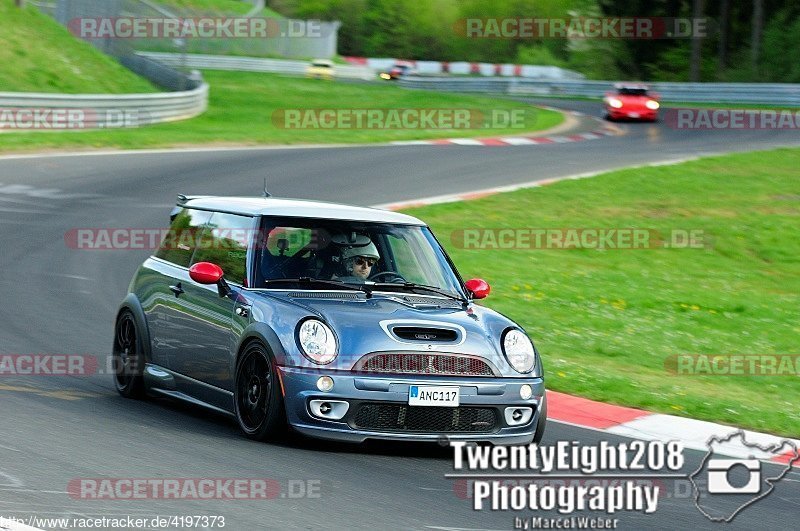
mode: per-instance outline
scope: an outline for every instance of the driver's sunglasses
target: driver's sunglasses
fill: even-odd
[[[370,267],[374,266],[376,262],[376,260],[369,258],[360,257],[356,257],[355,259],[355,263],[360,266],[366,265]]]

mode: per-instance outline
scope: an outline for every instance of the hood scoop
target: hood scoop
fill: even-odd
[[[459,332],[454,329],[437,328],[429,327],[407,326],[395,326],[391,328],[391,333],[399,339],[406,341],[417,341],[429,343],[434,342],[455,342],[459,340]]]

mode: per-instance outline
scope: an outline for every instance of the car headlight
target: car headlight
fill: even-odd
[[[648,100],[645,104],[646,107],[651,110],[657,110],[660,106],[660,105],[657,101],[653,100]]]
[[[607,101],[608,105],[614,108],[620,108],[623,106],[623,102],[620,99],[616,98],[608,98]]]
[[[312,362],[319,364],[329,364],[337,357],[337,350],[336,339],[332,331],[327,325],[320,321],[315,319],[307,319],[299,325],[297,337],[298,343],[304,355],[309,358]]]
[[[519,373],[529,373],[534,369],[536,360],[535,350],[531,341],[528,336],[521,331],[516,329],[510,329],[504,335],[502,344],[504,353],[511,366]]]

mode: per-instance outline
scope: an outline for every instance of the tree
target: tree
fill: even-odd
[[[701,54],[702,48],[702,37],[698,35],[693,35],[691,45],[690,74],[690,81],[699,83],[700,79],[701,64],[702,58]],[[693,0],[693,6],[692,15],[694,20],[700,19],[703,15],[703,0]]]
[[[729,19],[730,15],[729,8],[729,0],[721,0],[719,18],[719,34],[717,60],[718,66],[718,72],[722,72],[726,69],[728,61],[727,51],[728,43]]]
[[[760,56],[760,51],[764,21],[764,9],[763,0],[754,0],[753,5],[752,25],[751,46],[751,63],[754,73],[758,71],[758,63]]]

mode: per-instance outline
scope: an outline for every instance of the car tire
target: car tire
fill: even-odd
[[[127,398],[142,398],[145,393],[144,381],[142,375],[145,363],[141,341],[141,336],[138,332],[138,327],[133,313],[129,310],[123,310],[118,316],[115,324],[114,345],[112,353],[115,386],[120,395]]]
[[[286,412],[274,361],[265,347],[258,340],[248,344],[243,350],[237,362],[235,375],[234,394],[235,414],[241,430],[249,438],[261,441],[273,441],[283,439],[287,434]]]

